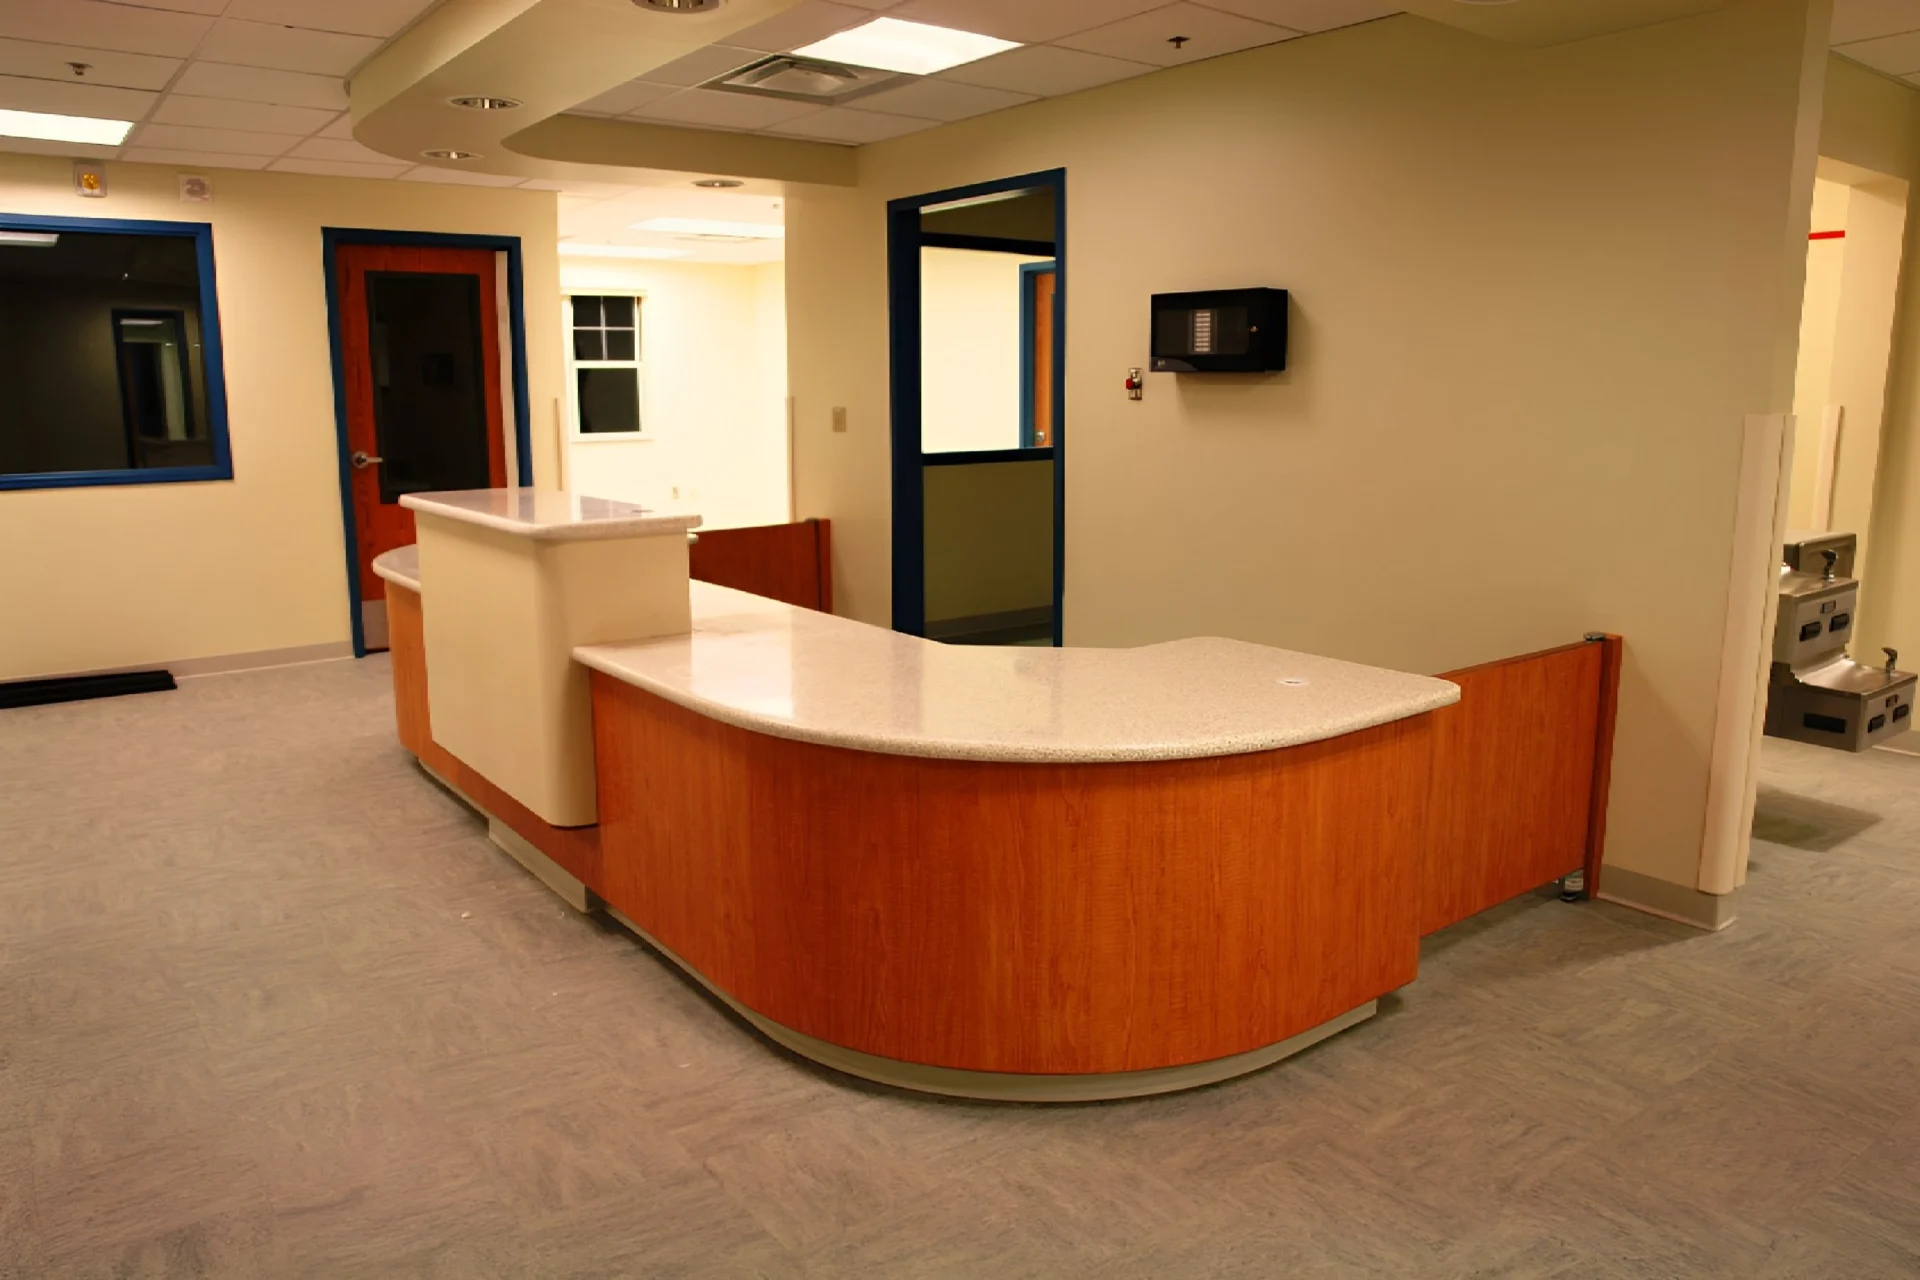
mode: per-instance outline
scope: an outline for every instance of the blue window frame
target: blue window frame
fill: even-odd
[[[105,237],[165,237],[186,241],[192,248],[192,282],[175,286],[174,292],[195,302],[191,309],[160,298],[152,291],[129,289],[126,296],[100,302],[100,326],[88,325],[89,340],[112,352],[113,376],[85,376],[84,385],[69,388],[75,395],[112,396],[119,409],[126,465],[79,469],[19,469],[19,462],[0,462],[0,490],[232,480],[233,472],[228,433],[224,368],[210,224],[201,223],[0,214],[0,232],[52,233],[78,243],[84,234]],[[165,371],[177,358],[180,377],[164,379],[169,387],[153,394],[178,397],[171,404],[138,416],[131,400],[125,324],[158,324],[175,315],[182,343],[199,345],[197,362],[183,346],[163,365],[155,358],[140,362],[147,371]],[[23,418],[8,422],[9,413],[30,413],[22,386],[15,384],[0,403],[0,432],[28,430]],[[179,421],[182,412],[193,424],[186,439],[158,438],[143,442],[137,423]],[[23,246],[0,244],[0,254],[37,254],[56,246]],[[11,280],[0,261],[0,306],[6,306]],[[192,460],[173,464],[159,459],[190,453]],[[121,280],[129,280],[140,265],[130,262]],[[42,274],[42,283],[62,279],[56,272]],[[157,460],[140,465],[143,455]]]

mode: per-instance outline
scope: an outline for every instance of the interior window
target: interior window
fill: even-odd
[[[581,435],[640,434],[643,429],[641,402],[642,345],[640,327],[642,299],[628,295],[573,295],[569,300],[577,430]]]
[[[211,280],[210,229],[196,224],[97,223],[87,220],[0,217],[0,387],[0,488],[230,478],[215,304],[204,284]]]

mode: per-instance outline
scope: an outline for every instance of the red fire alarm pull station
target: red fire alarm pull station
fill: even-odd
[[[1137,401],[1143,399],[1143,385],[1140,368],[1131,368],[1128,372],[1124,385],[1130,399]]]

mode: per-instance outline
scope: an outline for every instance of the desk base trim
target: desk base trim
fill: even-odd
[[[614,907],[602,904],[605,913],[687,974],[769,1039],[801,1056],[843,1073],[910,1091],[981,1100],[1036,1103],[1075,1103],[1141,1097],[1202,1087],[1261,1070],[1375,1016],[1378,1000],[1371,1000],[1328,1021],[1275,1044],[1223,1058],[1172,1067],[1103,1074],[1034,1074],[989,1072],[928,1066],[873,1055],[832,1044],[777,1023],[747,1008]]]

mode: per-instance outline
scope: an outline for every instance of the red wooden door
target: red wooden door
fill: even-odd
[[[406,493],[505,486],[506,472],[494,251],[373,245],[342,245],[336,253],[337,314],[347,415],[347,442],[362,630],[367,649],[387,648],[385,585],[370,569],[374,557],[414,541],[413,517],[398,501]]]

